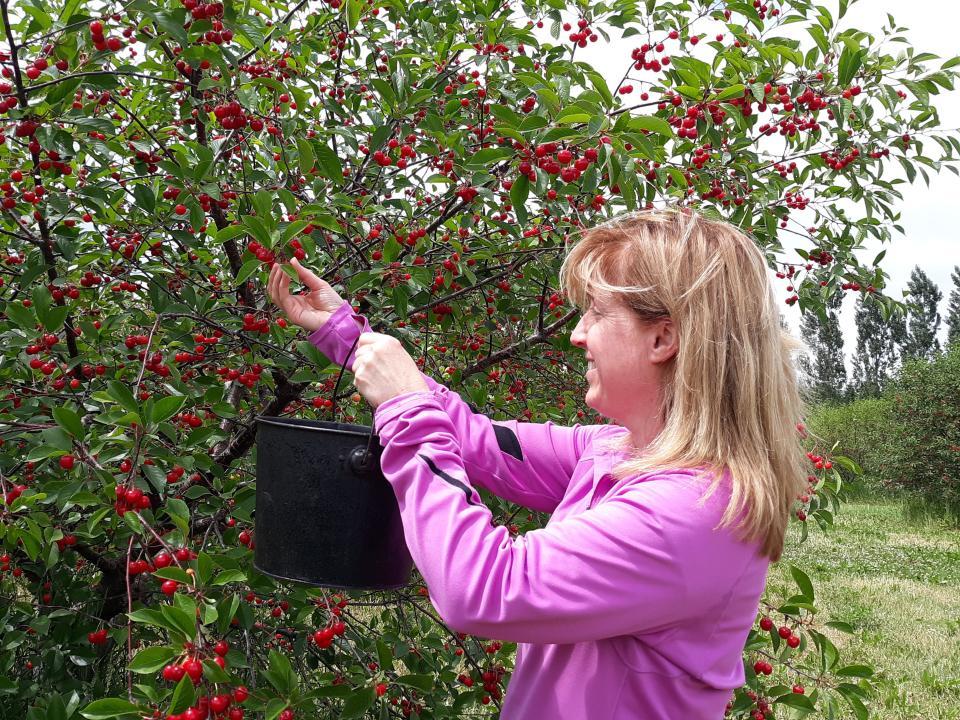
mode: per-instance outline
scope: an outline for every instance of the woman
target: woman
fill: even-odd
[[[501,713],[502,720],[674,718],[716,720],[745,676],[741,653],[757,612],[769,563],[780,558],[792,503],[806,485],[805,457],[794,429],[802,410],[790,353],[801,346],[783,330],[761,250],[735,227],[682,210],[628,214],[587,231],[564,261],[559,278],[566,295],[585,311],[570,338],[588,359],[586,404],[619,424],[569,427],[493,420],[475,412],[456,394],[421,374],[398,340],[376,333],[321,279],[296,263],[299,278],[311,289],[305,296],[290,295],[288,275],[273,267],[269,295],[329,358],[352,368],[358,389],[375,408],[374,423],[384,448],[381,465],[398,498],[407,544],[440,616],[456,631],[520,644]],[[553,516],[545,527],[513,539],[505,527],[494,527],[475,487]]]

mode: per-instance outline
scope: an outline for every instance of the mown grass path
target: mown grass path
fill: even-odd
[[[807,541],[800,545],[798,528],[791,527],[782,561],[770,568],[767,588],[774,597],[788,597],[797,591],[787,566],[792,562],[809,574],[817,592],[818,621],[841,620],[851,623],[856,631],[852,636],[827,628],[826,633],[841,652],[843,664],[864,663],[876,668],[880,695],[870,705],[871,717],[880,720],[960,720],[960,532],[939,521],[906,521],[898,500],[854,501],[843,505],[828,535],[812,526]],[[844,717],[854,717],[844,704]]]

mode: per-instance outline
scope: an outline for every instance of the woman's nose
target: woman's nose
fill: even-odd
[[[580,348],[585,348],[585,333],[582,329],[583,321],[582,316],[571,334],[570,339],[571,344]]]

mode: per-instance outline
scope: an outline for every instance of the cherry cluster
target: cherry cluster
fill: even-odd
[[[93,43],[97,50],[103,51],[108,49],[112,52],[118,52],[123,46],[123,41],[118,37],[113,37],[105,38],[103,34],[104,27],[102,21],[97,20],[90,22],[89,27]]]
[[[130,487],[120,484],[115,487],[114,491],[116,500],[114,506],[117,515],[121,516],[130,510],[147,509],[151,507],[151,498],[140,489],[135,487]]]

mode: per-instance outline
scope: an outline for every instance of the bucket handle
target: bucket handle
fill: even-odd
[[[365,470],[370,460],[374,434],[373,422],[371,420],[371,431],[368,443],[362,458],[358,458],[357,451],[363,449],[362,446],[356,448],[350,457],[350,461],[351,465],[355,471]],[[336,409],[337,391],[347,365],[343,365],[338,376],[333,393],[331,412],[331,416],[335,418]],[[359,334],[347,355],[347,359],[353,353],[359,340]]]

